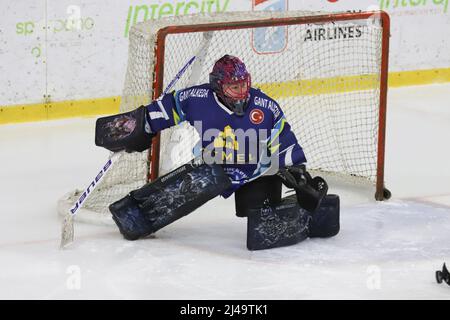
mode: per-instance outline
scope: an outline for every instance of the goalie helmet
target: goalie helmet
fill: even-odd
[[[244,63],[238,58],[230,55],[226,55],[216,61],[216,62],[210,75],[210,83],[213,89],[221,101],[232,111],[239,116],[243,116],[249,100],[249,94],[251,83],[251,78]]]

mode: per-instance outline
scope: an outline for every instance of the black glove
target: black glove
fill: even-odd
[[[314,177],[313,179],[307,171],[305,165],[301,165],[286,167],[279,170],[277,174],[281,179],[284,185],[287,187],[295,190],[297,196],[297,200],[300,206],[307,211],[314,212],[319,207],[323,197],[327,194],[328,186],[325,180],[320,177]]]

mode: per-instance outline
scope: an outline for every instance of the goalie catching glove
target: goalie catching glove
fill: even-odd
[[[135,151],[140,152],[150,148],[152,139],[155,134],[152,132],[147,120],[147,109],[144,105],[132,111],[111,116],[103,117],[96,120],[95,144],[114,152],[122,151],[131,152]]]
[[[310,212],[314,212],[320,205],[322,200],[327,193],[328,189],[328,185],[324,179],[320,177],[316,177],[312,178],[310,174],[306,171],[306,167],[302,163],[302,165],[288,167],[280,169],[277,174],[281,179],[284,185],[287,187],[295,190],[297,197],[298,204],[304,209]]]

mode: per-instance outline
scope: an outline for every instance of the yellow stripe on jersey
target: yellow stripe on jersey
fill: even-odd
[[[180,118],[178,114],[175,109],[172,109],[174,121],[175,125],[178,125],[180,122]]]
[[[272,143],[277,139],[283,130],[286,122],[284,115],[278,122],[275,126],[272,132],[268,146],[269,147],[271,148]],[[273,135],[273,134],[275,130],[275,135]]]

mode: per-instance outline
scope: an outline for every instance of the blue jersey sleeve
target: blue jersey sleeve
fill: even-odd
[[[178,124],[186,119],[184,110],[182,109],[187,107],[179,101],[179,92],[171,92],[154,101],[146,106],[148,114],[148,121],[153,133],[154,132],[158,132],[164,129],[174,126]]]
[[[269,154],[271,154],[272,160],[275,156],[277,158],[279,167],[283,167],[305,163],[306,159],[302,148],[298,142],[296,137],[291,128],[282,110],[277,118],[274,119],[274,125],[268,142]]]

